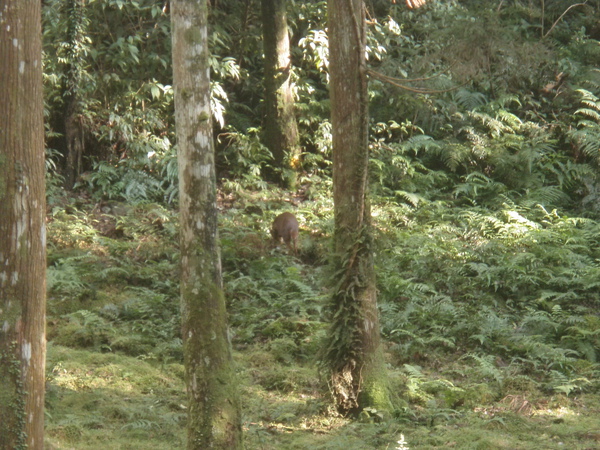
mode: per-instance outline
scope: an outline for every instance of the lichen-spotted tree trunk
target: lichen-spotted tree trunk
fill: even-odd
[[[330,372],[330,386],[339,410],[348,413],[355,413],[368,406],[383,409],[389,409],[389,399],[380,340],[380,331],[377,308],[375,278],[372,254],[372,241],[369,204],[367,194],[368,136],[368,104],[365,53],[365,27],[363,0],[328,0],[328,26],[329,30],[331,115],[333,135],[333,170],[335,226],[334,235],[336,284],[332,300],[332,321],[324,360]]]
[[[172,28],[173,68],[175,95],[175,116],[178,151],[181,236],[181,302],[185,373],[188,396],[188,449],[237,449],[242,447],[241,413],[227,329],[227,319],[223,289],[217,228],[216,185],[210,103],[210,84],[207,33],[207,0],[172,0]]]
[[[286,187],[291,188],[295,186],[300,154],[299,138],[294,108],[294,100],[291,82],[291,70],[290,47],[287,22],[286,0],[261,0],[263,29],[263,42],[265,58],[264,82],[265,86],[265,144],[273,155],[275,167],[281,170],[281,181]]]
[[[45,369],[45,267],[46,263],[45,242],[45,206],[41,31],[41,2],[37,0],[0,0],[0,103],[2,110],[0,117],[0,449],[43,449]]]

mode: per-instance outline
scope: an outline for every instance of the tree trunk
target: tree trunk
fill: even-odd
[[[176,127],[178,150],[181,232],[181,292],[182,332],[184,344],[184,359],[189,406],[188,415],[188,449],[236,449],[242,447],[242,436],[240,406],[227,329],[227,319],[223,289],[217,227],[216,184],[210,103],[210,85],[207,34],[207,0],[173,0],[172,5],[172,36]]]
[[[65,96],[67,104],[65,110],[64,122],[65,126],[66,155],[65,162],[65,188],[70,189],[74,187],[75,183],[81,174],[82,168],[82,158],[84,149],[83,128],[79,120],[78,101],[74,92]]]
[[[265,144],[274,156],[274,166],[282,171],[282,180],[287,187],[291,188],[295,186],[300,154],[299,139],[294,109],[294,100],[291,83],[291,70],[290,47],[287,23],[286,0],[261,0],[262,5],[263,39],[265,58]]]
[[[41,4],[39,0],[0,0],[0,103],[3,109],[0,115],[0,273],[0,435],[0,449],[43,449],[45,373],[45,270],[46,266],[45,231],[44,141],[41,42]]]
[[[328,4],[329,19],[330,77],[331,115],[333,135],[333,172],[335,228],[334,235],[335,257],[335,273],[339,275],[332,301],[332,322],[324,360],[330,371],[331,388],[339,409],[347,413],[355,413],[368,406],[383,410],[390,407],[381,345],[372,250],[370,211],[367,195],[368,140],[368,101],[365,54],[365,20],[362,0],[330,0]]]
[[[65,103],[64,112],[64,122],[66,151],[64,168],[65,184],[66,189],[72,189],[82,170],[82,160],[84,149],[84,131],[80,119],[80,109],[79,92],[81,81],[82,54],[81,43],[84,39],[87,23],[85,16],[85,0],[67,0],[64,5],[68,21],[67,34],[67,44],[66,65],[63,94]]]

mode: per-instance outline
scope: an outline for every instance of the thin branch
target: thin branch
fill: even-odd
[[[426,4],[426,0],[406,0],[406,2],[407,6],[411,9],[418,8]]]
[[[437,74],[432,75],[428,77],[417,78],[403,79],[396,79],[404,82],[408,82],[427,81],[439,77],[446,72],[450,71],[454,65],[453,63],[451,66],[441,72]],[[392,78],[394,77],[390,77],[388,78]]]
[[[418,88],[415,88],[401,84],[401,81],[413,81],[411,80],[402,80],[384,75],[369,68],[367,72],[372,78],[378,79],[380,81],[388,83],[407,91],[416,93],[427,94],[433,94],[450,92],[460,88],[460,87],[465,86],[468,82],[462,84],[448,89],[438,90]]]
[[[575,7],[579,6],[583,6],[588,3],[587,2],[588,0],[584,1],[586,2],[581,3],[577,3],[572,5],[568,7],[554,23],[548,31],[543,36],[543,38],[547,37],[549,34],[555,27],[562,18],[566,15],[568,11]]]
[[[542,8],[541,15],[542,13],[541,20],[541,34],[542,40],[544,37],[545,17],[545,0],[541,0]]]

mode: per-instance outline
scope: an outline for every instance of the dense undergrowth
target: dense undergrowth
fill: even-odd
[[[597,353],[600,346],[600,319],[598,315],[598,222],[589,218],[577,218],[536,206],[528,208],[506,203],[494,210],[436,201],[414,206],[387,203],[374,205],[379,300],[394,407],[392,411],[365,411],[356,421],[336,416],[316,368],[320,340],[325,328],[326,266],[332,222],[331,201],[303,201],[295,209],[302,225],[301,250],[297,259],[270,245],[268,227],[276,212],[293,207],[257,192],[245,192],[222,203],[221,236],[225,282],[235,354],[243,400],[247,448],[398,448],[402,433],[409,448],[593,448],[599,437],[597,415],[600,411]],[[177,224],[175,212],[155,204],[132,206],[108,202],[102,205],[56,206],[49,224],[49,326],[47,438],[51,448],[102,448],[109,433],[112,448],[184,448],[185,402],[179,322]]]
[[[219,0],[211,10],[211,61],[219,191],[220,233],[225,289],[242,401],[246,448],[251,449],[510,449],[597,448],[600,441],[600,262],[600,86],[597,1],[574,7],[566,16],[563,2],[428,1],[428,7],[410,11],[399,2],[369,1],[369,69],[417,88],[444,92],[418,94],[381,81],[374,72],[370,82],[370,186],[379,304],[392,403],[389,411],[364,410],[357,419],[337,416],[317,370],[322,339],[325,333],[333,216],[325,1],[289,2],[296,109],[304,152],[298,192],[284,192],[264,180],[273,160],[261,141],[261,48],[257,1]],[[168,12],[154,1],[97,0],[88,3],[45,1],[44,26],[48,158],[48,341],[47,447],[58,449],[183,449],[186,413],[180,329],[176,151],[174,146]],[[82,172],[72,192],[63,191],[63,118],[69,97],[85,136]],[[283,210],[295,211],[301,225],[300,252],[296,258],[270,245],[268,229],[273,218]]]

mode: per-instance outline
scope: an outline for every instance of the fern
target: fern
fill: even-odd
[[[454,101],[464,109],[468,111],[471,111],[487,103],[487,99],[484,93],[470,91],[466,89],[462,88],[457,90],[453,97],[454,97]]]
[[[486,201],[496,197],[506,191],[506,187],[501,183],[495,181],[489,177],[479,172],[474,172],[462,178],[462,183],[457,184],[454,190],[453,195],[457,198],[464,197],[468,198],[474,206],[480,201]]]
[[[581,89],[576,90],[581,96],[580,103],[587,108],[581,108],[574,113],[576,114],[580,114],[584,116],[592,118],[598,122],[600,122],[598,114],[600,111],[600,99],[596,95],[591,92],[587,90]]]
[[[570,378],[562,372],[553,369],[550,373],[550,378],[549,387],[555,391],[562,393],[568,396],[573,392],[578,392],[583,390],[585,386],[591,385],[591,381],[584,377]]]
[[[416,207],[422,202],[425,200],[423,197],[417,194],[412,193],[404,191],[395,191],[395,195],[399,198],[403,200],[407,203],[414,207]]]
[[[530,190],[520,202],[523,206],[528,207],[539,206],[543,205],[547,206],[568,204],[567,203],[570,199],[566,192],[558,186],[543,186]]]
[[[491,355],[481,355],[473,353],[469,353],[464,356],[460,359],[472,359],[477,363],[478,367],[477,372],[485,379],[490,379],[500,384],[503,382],[504,377],[499,369],[497,369],[494,363],[495,357]]]
[[[466,168],[470,165],[472,154],[471,148],[461,143],[451,142],[445,145],[432,149],[432,154],[440,157],[444,165],[449,169],[454,172],[461,168]]]
[[[410,137],[407,141],[402,144],[402,150],[407,153],[412,152],[416,157],[421,150],[425,152],[436,151],[440,149],[440,143],[435,140],[430,136],[422,134],[423,135],[417,135]]]
[[[484,127],[491,136],[495,137],[499,137],[507,133],[511,133],[515,132],[515,127],[517,121],[520,126],[520,121],[513,115],[505,111],[499,111],[495,117],[483,112],[470,112],[469,117]]]
[[[154,429],[160,429],[160,425],[156,422],[151,421],[146,419],[138,419],[134,421],[126,424],[121,427],[121,430],[144,430],[146,431]]]
[[[585,126],[586,125],[588,126],[595,122],[596,123],[600,123],[600,109],[596,103],[587,103],[588,108],[581,108],[575,111],[575,115],[580,115],[587,118],[592,120],[594,122],[589,122],[581,121],[580,123]],[[583,100],[582,103],[587,104]],[[597,109],[591,109],[595,107]]]

